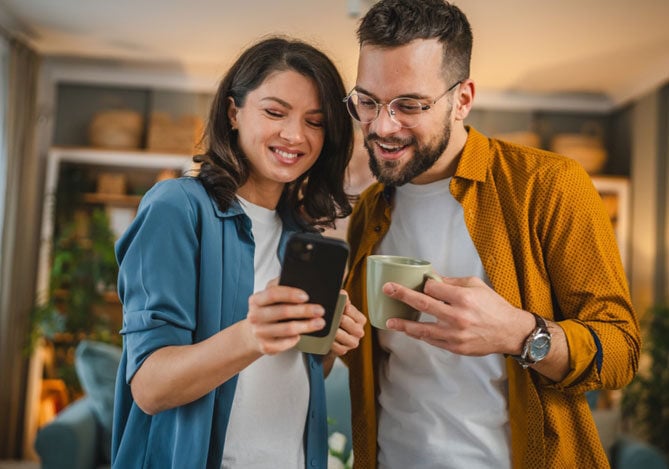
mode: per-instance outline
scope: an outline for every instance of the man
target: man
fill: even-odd
[[[475,86],[469,75],[472,38],[470,25],[460,9],[441,0],[380,0],[363,18],[358,30],[360,49],[357,83],[345,101],[351,114],[361,125],[372,170],[378,181],[362,194],[349,223],[350,270],[346,285],[353,303],[366,313],[365,258],[371,254],[396,254],[427,259],[443,277],[443,283],[428,279],[422,294],[388,282],[383,292],[424,312],[418,322],[390,319],[387,331],[367,329],[362,345],[345,357],[350,369],[355,460],[360,468],[542,468],[609,467],[583,393],[589,390],[625,386],[637,370],[640,345],[639,331],[610,220],[586,172],[575,161],[559,155],[488,138],[463,123],[473,104]]]

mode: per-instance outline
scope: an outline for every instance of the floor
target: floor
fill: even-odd
[[[0,469],[39,469],[41,465],[37,462],[33,461],[0,461]]]

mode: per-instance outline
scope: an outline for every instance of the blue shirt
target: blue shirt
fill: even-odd
[[[236,376],[194,402],[149,416],[134,403],[128,384],[145,359],[157,349],[171,345],[185,345],[200,342],[246,317],[248,309],[248,298],[253,292],[253,269],[254,246],[250,220],[235,201],[227,211],[221,211],[197,178],[180,178],[157,183],[143,198],[136,217],[115,246],[119,267],[118,289],[123,306],[123,352],[116,383],[112,440],[112,468],[220,468],[228,422],[237,380]],[[307,355],[310,389],[309,408],[304,437],[306,467],[327,468],[327,428],[323,372],[320,355]],[[287,237],[300,228],[288,217],[282,217],[284,225],[278,252],[282,255]]]

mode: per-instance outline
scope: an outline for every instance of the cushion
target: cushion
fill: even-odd
[[[102,432],[100,446],[103,459],[108,462],[111,457],[111,437],[116,374],[122,354],[122,349],[114,345],[100,342],[84,340],[80,342],[75,351],[75,368],[84,392],[91,398],[92,408],[100,425]]]

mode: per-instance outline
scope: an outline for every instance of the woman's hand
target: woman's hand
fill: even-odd
[[[249,297],[249,308],[247,319],[250,340],[255,348],[261,353],[271,355],[279,353],[294,347],[300,339],[300,335],[317,331],[326,326],[323,318],[324,310],[321,305],[307,303],[308,297],[304,291],[297,288],[278,285],[278,280],[273,280],[265,290],[256,293]]]
[[[364,326],[367,320],[365,316],[354,306],[347,297],[347,301],[341,321],[333,342],[330,353],[339,356],[345,355],[348,351],[358,347],[360,341],[364,335]],[[343,289],[341,293],[346,293]]]

